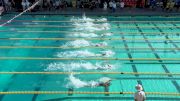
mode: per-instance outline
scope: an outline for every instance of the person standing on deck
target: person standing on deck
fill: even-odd
[[[4,8],[2,3],[0,3],[0,17],[4,11]]]
[[[145,93],[143,90],[143,89],[142,85],[139,84],[135,86],[135,88],[137,91],[134,96],[134,101],[145,101],[146,98]]]

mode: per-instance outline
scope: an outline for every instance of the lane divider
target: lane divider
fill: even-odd
[[[70,47],[56,46],[0,46],[0,49],[4,49],[19,48],[24,49],[28,48],[37,49],[77,49],[86,48],[90,48],[103,49],[101,48],[106,49],[124,49],[125,51],[125,47],[121,47],[107,46],[103,46],[99,47],[93,46],[79,47]],[[136,47],[129,47],[130,50],[152,50],[150,48]],[[163,51],[170,50],[180,50],[180,48],[153,48],[156,50],[165,50]]]
[[[156,39],[158,38],[151,38],[147,39],[141,38],[133,38],[135,39],[129,38],[124,39],[120,38],[0,38],[0,40],[83,40],[81,39],[88,40],[123,40],[130,41],[128,40],[132,41],[137,40],[137,41],[142,40],[147,40],[162,41],[166,41],[171,40],[175,41],[176,40],[180,40],[180,38],[174,38],[170,39],[162,38]]]
[[[127,61],[131,60],[138,61],[157,61],[161,60],[166,61],[180,61],[180,58],[163,58],[159,59],[155,58],[130,58],[132,59],[126,58],[53,58],[39,57],[0,57],[0,60],[116,60]]]
[[[25,28],[23,27],[35,28],[39,27],[42,28],[40,27],[53,28],[74,28],[77,26],[65,26],[51,25],[27,25],[21,26],[23,25],[4,25],[7,26],[16,27],[20,28],[18,27],[22,28],[20,27]],[[135,28],[138,26],[111,26],[111,28]],[[180,28],[180,26],[157,26],[160,28]],[[144,28],[155,28],[155,26],[139,26],[137,27]]]
[[[169,73],[155,72],[0,72],[0,74],[24,74],[22,75],[26,74],[24,75],[33,74],[41,74],[54,75],[58,74],[59,75],[63,75],[76,74],[80,74],[78,75],[82,74],[85,75],[90,74],[94,75],[92,74],[104,74],[119,75],[155,75],[164,76],[171,75],[180,76],[180,75],[179,71],[178,73]]]
[[[81,91],[9,91],[7,92],[0,92],[0,94],[88,94],[92,95],[99,94],[130,94],[130,95],[135,93],[133,92],[95,92]],[[144,92],[148,95],[157,95],[172,96],[180,96],[180,93],[175,93],[171,92],[173,93],[169,92]]]

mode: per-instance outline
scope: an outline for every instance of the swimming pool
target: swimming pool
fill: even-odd
[[[1,37],[0,40],[0,74],[0,88],[1,90],[0,101],[12,101],[15,99],[18,101],[39,101],[81,101],[91,100],[89,101],[120,100],[124,101],[128,100],[132,101],[133,97],[132,92],[135,92],[135,85],[139,83],[143,85],[145,92],[152,92],[147,94],[147,99],[150,101],[160,101],[164,100],[171,101],[179,101],[180,83],[179,73],[180,59],[180,54],[179,50],[180,44],[180,17],[178,16],[82,16],[40,15],[23,15],[9,24],[0,28]],[[102,77],[109,77],[113,79],[109,88],[109,92],[116,92],[120,94],[98,94],[105,91],[103,87],[83,87],[77,83],[96,81]],[[1,23],[2,23],[14,16],[9,14],[1,17]],[[73,94],[62,91],[67,91],[73,87],[73,93],[84,92],[84,94]],[[3,92],[14,92],[14,94],[3,94]],[[78,74],[68,74],[72,72],[78,72]],[[28,92],[29,91],[38,91],[36,92]],[[15,91],[20,91],[21,93],[19,93]]]

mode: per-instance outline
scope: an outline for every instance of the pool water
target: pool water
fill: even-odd
[[[54,15],[23,15],[5,26],[0,27],[0,31],[1,35],[0,40],[0,72],[125,72],[138,73],[145,72],[156,73],[154,72],[163,73],[179,73],[180,60],[180,54],[179,50],[180,44],[180,16],[76,16],[68,15],[70,16]],[[78,85],[73,85],[69,75],[51,74],[4,74],[0,73],[0,88],[1,92],[20,91],[67,91],[70,86],[74,91],[93,92],[104,92],[104,87],[82,87]],[[135,85],[139,83],[143,85],[145,92],[153,92],[180,93],[180,80],[179,75],[144,75],[140,74],[138,75],[134,74],[130,75],[116,74],[74,74],[73,77],[83,82],[97,81],[102,77],[109,77],[113,79],[109,88],[109,92],[135,92]],[[120,100],[124,101],[133,100],[133,94],[112,94],[108,95],[100,94],[75,94],[71,95],[63,94],[10,94],[6,95],[0,95],[0,101],[21,101],[82,101],[106,101],[104,100],[113,101]],[[169,96],[155,94],[146,96],[149,101],[161,101],[165,100],[170,101],[180,101],[180,96]],[[10,15],[4,15],[0,20],[0,24],[14,16],[9,14]],[[34,59],[16,59],[19,57],[31,57]],[[33,58],[51,58],[53,59],[41,59],[37,60]],[[54,58],[62,58],[62,60],[55,60]],[[112,68],[108,69],[109,64]],[[37,40],[32,38],[40,38]],[[11,38],[18,38],[16,39],[9,39]],[[58,39],[52,39],[54,38],[60,38]],[[100,48],[99,45],[103,45]],[[47,48],[41,48],[45,46]]]

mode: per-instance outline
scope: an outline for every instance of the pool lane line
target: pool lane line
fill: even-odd
[[[31,30],[13,30],[15,31],[11,30],[0,30],[0,32],[12,32],[16,33],[14,32],[23,33],[27,33],[25,34],[30,33],[34,33],[38,34],[39,33],[48,34],[53,33],[64,34],[65,33],[69,34],[78,33],[82,33],[79,31],[73,31],[75,32],[71,31],[57,31],[53,30],[55,31],[52,31],[48,30],[50,31],[45,31]],[[115,33],[119,33],[134,34],[138,34],[141,32],[117,32]],[[162,33],[160,32],[144,32],[142,33],[149,34],[154,34],[158,35]],[[166,32],[166,34],[180,34],[180,32]],[[104,31],[100,31],[98,32],[105,33],[105,31]]]
[[[84,95],[88,94],[90,95],[101,94],[119,94],[117,95],[124,94],[122,95],[127,94],[127,95],[129,94],[131,95],[135,93],[133,92],[99,92],[85,91],[76,91],[72,92],[64,91],[11,91],[7,92],[0,92],[0,94],[4,94],[8,95],[13,94],[20,94],[18,95],[22,94],[20,95],[25,94],[67,94],[71,93],[76,94],[86,94]],[[146,92],[147,95],[156,95],[171,96],[180,96],[180,93],[172,92]]]
[[[143,23],[152,22],[161,23],[163,22],[168,23],[172,23],[170,22],[175,23],[179,23],[180,21],[179,20],[177,21],[166,20],[166,21],[153,20],[149,21],[145,20],[137,21],[133,20],[119,21],[115,20],[107,21],[100,21],[96,20],[94,21],[90,21],[88,22],[101,23],[106,23],[110,22],[117,23],[131,23],[138,22]],[[71,21],[57,20],[50,20],[52,21],[48,20],[14,20],[11,22],[35,22],[40,23],[45,22],[45,23],[49,22],[54,23],[68,23],[81,22],[85,22],[83,21]],[[6,22],[9,20],[0,20],[0,22]]]
[[[98,47],[94,46],[80,47],[71,47],[57,46],[0,46],[0,49],[5,49],[18,48],[27,49],[25,48],[40,49],[81,49],[88,48],[103,49],[101,48],[106,49],[127,49],[124,47],[120,47],[110,46],[106,46]],[[141,47],[129,47],[129,50],[150,50],[152,49]],[[177,49],[175,50],[180,50],[180,48],[155,48],[153,49],[160,50],[164,50],[164,51],[168,50],[172,50]]]
[[[61,97],[55,98],[44,100],[42,101],[66,101],[70,100],[70,101],[74,100],[81,101],[87,101],[87,99],[91,101],[132,101],[133,96],[132,98],[132,96],[128,97],[122,96],[117,95],[117,96],[108,97],[92,96],[86,97],[88,96],[81,97],[83,96],[79,97]],[[147,96],[147,99],[151,101],[180,101],[180,98],[176,97],[164,96],[159,97],[155,96],[151,97],[152,96]]]
[[[127,62],[123,64],[148,64],[146,65],[151,64],[151,65],[155,64],[153,65],[162,64],[178,64],[179,66],[180,62],[165,62],[161,63],[157,62],[136,62],[132,63],[128,62],[130,63]]]
[[[130,50],[127,43],[126,40],[123,40],[124,46],[128,53],[127,53],[128,57],[130,59],[134,58],[132,56],[130,52]],[[138,73],[137,69],[136,64],[131,64],[133,72]],[[141,80],[137,80],[137,82],[138,84],[144,85],[142,84],[142,81]],[[122,38],[122,39],[125,39],[124,34],[120,34]],[[133,60],[130,60],[131,63],[135,62]],[[139,75],[137,74],[134,76],[139,77]],[[144,88],[144,87],[143,87]],[[145,89],[144,90],[145,90]]]
[[[37,33],[35,32],[42,33],[56,33],[60,34],[65,33],[81,33],[79,32],[74,31],[76,32],[74,32],[70,31],[72,32],[68,31],[34,31],[30,30],[32,31],[28,30],[30,31],[18,30],[14,32],[24,33],[30,32],[33,33]],[[138,34],[141,32],[115,32],[117,33],[121,33],[134,34]],[[143,32],[146,34],[161,34],[161,32]],[[166,34],[175,34],[180,33],[180,32],[166,32]],[[99,31],[102,32],[104,31]],[[13,32],[15,31],[11,31]],[[0,31],[1,31],[1,30],[0,29]]]
[[[159,59],[159,62],[163,62],[162,58],[160,58],[160,57],[155,51],[153,47],[148,40],[145,41],[149,44],[148,45],[152,50],[156,58]],[[172,83],[175,87],[180,94],[180,87],[177,82],[178,81],[172,80],[171,81]],[[170,73],[171,72],[167,69],[166,65],[162,64],[161,63],[162,67],[166,73]],[[146,39],[148,39],[146,37],[142,32],[143,37]],[[168,75],[168,76],[173,78],[173,76],[172,75]]]
[[[122,40],[131,41],[138,40],[136,41],[142,40],[140,41],[144,40],[143,41],[148,39],[138,38],[133,38],[135,39],[131,38],[0,38],[0,40],[83,40],[81,39],[88,40],[111,40],[109,41],[114,40],[119,40],[123,41]],[[174,41],[179,41],[180,39],[180,38],[172,38],[174,39],[170,38],[172,39],[166,38],[151,38],[148,40],[159,41],[165,41],[163,40],[168,41],[174,40],[172,41],[176,40]]]
[[[113,79],[119,80],[117,79],[124,80],[180,80],[180,78],[178,77],[172,77],[174,78],[168,77],[116,77]]]
[[[180,61],[180,58],[163,58],[159,59],[155,58],[58,58],[44,57],[0,57],[0,60],[115,60],[128,61],[132,60],[137,61],[157,61],[161,60],[168,61]]]
[[[79,27],[74,25],[75,26],[66,26],[52,25],[23,25],[25,26],[21,25],[17,24],[19,25],[12,24],[14,25],[8,24],[4,26],[12,27],[25,28],[35,28],[33,27],[38,28],[43,28],[41,27],[48,28],[74,28]],[[109,28],[136,28],[136,26],[112,26]],[[158,26],[161,28],[174,28],[174,26]],[[138,27],[145,28],[154,28],[154,26],[140,26]],[[176,26],[177,29],[180,28],[180,26]]]
[[[132,15],[123,15],[125,16],[117,15],[108,15],[110,16],[102,15],[88,15],[87,18],[97,18],[95,19],[108,18],[106,19],[111,18],[144,18],[142,19],[147,18],[178,18],[178,20],[180,16],[178,15],[156,15],[158,16],[150,15],[136,15],[138,16]],[[56,15],[55,13],[54,17],[59,17],[72,18],[72,15]],[[44,18],[45,15],[46,17],[46,14],[42,15],[38,15],[34,17],[36,18]],[[12,13],[7,13],[6,12],[7,16],[6,14],[6,17],[11,17]],[[74,17],[76,18],[82,18],[82,15],[78,15],[76,16]],[[25,16],[25,18],[32,18],[29,16]],[[50,15],[48,14],[47,14],[48,17]],[[9,14],[10,14],[11,15],[7,15]],[[24,17],[23,15],[22,18]],[[179,14],[178,12],[177,14]]]
[[[103,76],[103,74],[118,75],[153,75],[164,76],[171,75],[180,76],[180,72],[175,73],[171,73],[157,72],[0,72],[1,75],[17,74],[22,75],[30,75],[34,74],[38,75],[42,74],[51,75],[67,75],[71,74],[82,75],[89,75],[98,74],[102,74]]]

